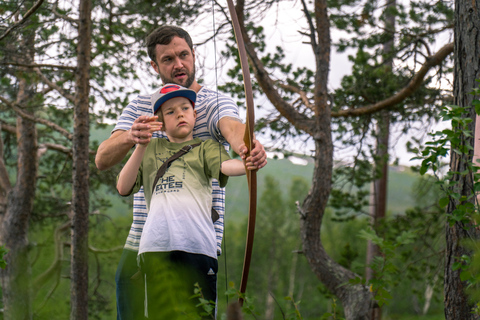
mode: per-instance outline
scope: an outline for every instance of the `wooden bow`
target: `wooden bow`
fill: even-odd
[[[241,66],[244,82],[244,88],[246,100],[246,127],[244,137],[244,142],[248,150],[247,157],[249,156],[253,146],[253,133],[255,121],[254,114],[253,94],[247,57],[245,46],[236,10],[232,0],[227,0],[229,10],[232,21],[238,48]],[[257,190],[257,182],[256,171],[246,170],[249,192],[249,209],[247,235],[245,253],[240,289],[241,296],[239,300],[240,305],[243,305],[243,296],[246,290],[253,246],[256,216]]]

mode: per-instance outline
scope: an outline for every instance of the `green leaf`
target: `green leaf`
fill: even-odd
[[[444,197],[439,200],[439,205],[441,208],[445,208],[449,203],[450,200],[449,197]]]
[[[461,281],[466,281],[470,279],[471,279],[471,273],[466,271],[462,271],[460,274],[460,277]]]

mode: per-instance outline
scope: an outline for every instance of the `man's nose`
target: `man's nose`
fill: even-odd
[[[183,64],[182,60],[178,57],[176,57],[174,62],[174,66],[176,69],[180,69],[183,68]]]

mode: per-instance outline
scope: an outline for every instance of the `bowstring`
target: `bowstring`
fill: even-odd
[[[212,17],[213,33],[214,53],[214,57],[215,65],[214,69],[215,81],[216,103],[217,121],[217,125],[220,117],[219,110],[219,100],[218,85],[217,62],[217,53],[216,36],[215,13],[215,0],[212,0]],[[225,282],[225,292],[229,291],[228,290],[228,274],[227,261],[226,226],[225,208],[224,206],[223,219],[223,237],[222,242],[224,258]],[[219,158],[221,162],[221,148],[223,147],[223,143],[219,143]],[[226,301],[228,306],[229,301],[228,294],[226,294]],[[225,195],[226,198],[226,192]]]

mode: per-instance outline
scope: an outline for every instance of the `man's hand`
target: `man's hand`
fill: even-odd
[[[239,154],[242,159],[248,164],[247,168],[250,170],[260,169],[264,167],[267,163],[267,157],[266,153],[262,144],[256,140],[252,140],[254,145],[252,149],[248,158],[246,156],[248,150],[244,143],[239,148],[240,153]]]
[[[153,132],[160,130],[162,127],[162,123],[157,121],[158,116],[141,116],[135,120],[130,130],[128,130],[128,139],[134,144],[147,144],[150,142]]]
[[[134,145],[139,144],[149,144],[153,132],[161,129],[162,123],[156,121],[158,117],[142,116],[135,120],[131,129],[127,131],[119,130],[112,133],[110,137],[101,143],[97,151],[95,161],[96,165],[99,170],[105,170],[110,168],[122,161]]]

